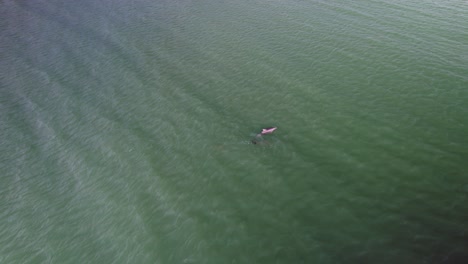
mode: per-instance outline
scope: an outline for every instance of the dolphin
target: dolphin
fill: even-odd
[[[263,128],[262,131],[255,136],[255,139],[254,139],[250,141],[254,144],[265,142],[267,141],[263,141],[262,135],[270,134],[274,132],[277,128],[278,127],[266,127],[268,128]]]
[[[268,128],[263,128],[260,134],[262,135],[269,134],[273,133],[277,128],[278,127],[266,127]]]

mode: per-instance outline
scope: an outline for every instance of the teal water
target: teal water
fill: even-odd
[[[188,0],[88,1],[1,0],[0,9],[0,263],[300,263],[468,263],[468,5],[466,1],[333,0],[239,1]],[[258,145],[249,142],[262,127],[277,126],[278,130]]]

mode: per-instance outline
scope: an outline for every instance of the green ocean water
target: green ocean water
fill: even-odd
[[[239,1],[189,0],[85,1],[0,0],[0,263],[147,263],[170,264],[197,263],[209,264],[236,263],[361,263],[468,263],[468,5],[467,1],[333,0]],[[263,127],[278,126],[277,131],[255,145],[250,142]]]

